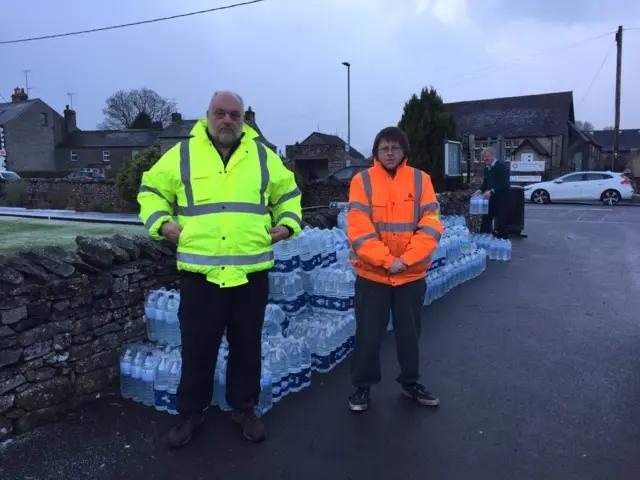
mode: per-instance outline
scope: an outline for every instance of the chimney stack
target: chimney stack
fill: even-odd
[[[11,97],[12,101],[12,103],[18,103],[29,100],[28,99],[28,95],[25,93],[24,88],[15,88],[13,93]]]
[[[172,123],[176,123],[182,121],[182,116],[180,113],[176,112],[173,112],[171,116],[171,121]]]
[[[249,105],[247,112],[246,110],[245,115],[245,122],[251,125],[255,125],[255,113]]]
[[[64,111],[64,135],[66,136],[75,131],[78,130],[77,125],[76,116],[76,112],[70,109],[68,104]]]

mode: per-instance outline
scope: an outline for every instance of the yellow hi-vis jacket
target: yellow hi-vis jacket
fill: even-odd
[[[163,155],[151,169],[143,174],[138,199],[140,206],[140,217],[153,238],[161,239],[158,229],[165,222],[176,222],[183,227],[177,248],[177,269],[205,274],[208,280],[223,287],[232,287],[247,283],[247,273],[270,269],[275,262],[269,230],[274,224],[291,227],[294,236],[300,232],[301,212],[301,193],[296,185],[293,173],[286,168],[278,156],[256,140],[258,134],[246,124],[240,145],[229,159],[226,168],[219,154],[207,135],[207,119],[201,119],[190,132],[193,137],[176,145]]]

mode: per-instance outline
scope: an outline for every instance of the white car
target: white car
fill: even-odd
[[[562,176],[552,181],[535,183],[525,186],[525,198],[539,204],[549,203],[553,201],[600,201],[607,205],[616,205],[621,200],[630,200],[634,194],[634,189],[631,180],[621,173],[606,171],[591,171],[587,172],[577,172]]]
[[[1,171],[0,172],[0,181],[19,180],[20,178],[16,173],[9,171],[3,170]]]

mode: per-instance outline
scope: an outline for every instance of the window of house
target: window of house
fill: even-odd
[[[105,149],[102,153],[103,162],[110,162],[110,151],[106,150]]]
[[[76,162],[78,158],[77,151],[70,151],[70,158],[71,162]]]
[[[41,114],[40,112],[40,118],[41,126],[48,126],[48,118],[47,113],[42,112]]]
[[[133,159],[137,157],[136,156],[140,153],[139,152],[138,150],[132,150],[131,158]]]

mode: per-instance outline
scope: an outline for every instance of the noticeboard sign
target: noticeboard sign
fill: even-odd
[[[445,140],[444,149],[445,177],[457,177],[462,176],[462,167],[461,163],[462,155],[462,146],[460,142],[446,141]]]

